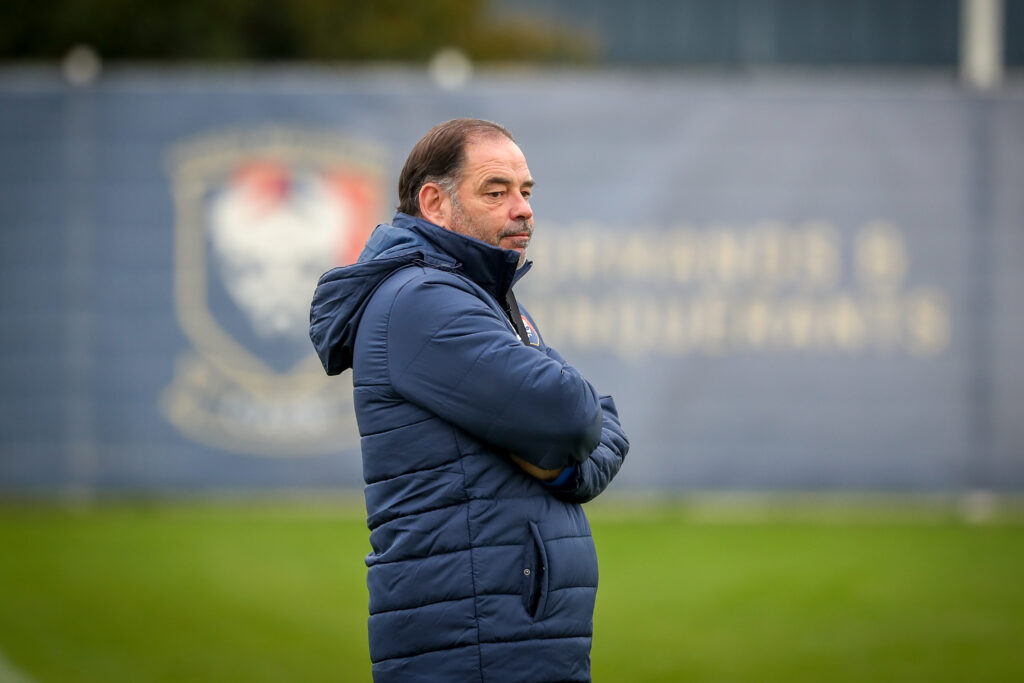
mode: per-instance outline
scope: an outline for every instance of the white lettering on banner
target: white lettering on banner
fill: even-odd
[[[838,231],[826,223],[810,222],[790,228],[779,222],[764,222],[745,231],[723,226],[713,226],[703,232],[683,225],[667,231],[651,229],[620,229],[589,223],[566,228],[547,226],[531,248],[531,256],[538,264],[531,276],[531,288],[552,289],[562,283],[585,283],[610,280],[647,285],[667,284],[685,286],[716,284],[725,287],[754,285],[775,288],[795,285],[809,289],[825,289],[836,285],[841,269]]]
[[[719,225],[701,231],[684,225],[667,231],[614,229],[592,223],[565,228],[545,226],[546,235],[530,251],[537,265],[524,283],[524,298],[546,337],[554,343],[584,349],[607,350],[632,360],[652,353],[665,355],[791,352],[854,354],[902,353],[915,357],[931,357],[948,349],[951,333],[951,309],[948,296],[937,286],[905,287],[910,261],[900,228],[885,221],[868,222],[852,235],[851,276],[846,276],[840,230],[825,222],[814,221],[792,226],[777,221],[760,223],[745,229]]]

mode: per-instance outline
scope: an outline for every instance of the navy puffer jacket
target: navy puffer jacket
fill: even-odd
[[[353,368],[355,407],[361,438],[366,503],[372,551],[368,556],[369,644],[375,682],[488,682],[589,681],[593,613],[598,577],[596,554],[587,519],[579,504],[599,494],[618,471],[628,447],[611,397],[599,396],[590,383],[543,342],[531,320],[529,345],[521,341],[499,301],[526,267],[516,270],[518,255],[399,212],[392,226],[378,226],[356,264],[327,272],[319,281],[311,311],[311,338],[329,375]],[[544,469],[568,468],[556,487],[527,475],[509,457],[512,453]]]

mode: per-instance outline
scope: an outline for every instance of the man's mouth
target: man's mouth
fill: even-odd
[[[532,236],[532,229],[527,226],[519,225],[514,228],[502,231],[499,236],[499,243],[503,243],[507,240],[511,241],[513,249],[526,249]]]

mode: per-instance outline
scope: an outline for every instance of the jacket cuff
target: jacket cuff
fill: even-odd
[[[541,482],[550,489],[561,490],[575,488],[575,476],[577,468],[575,464],[563,469],[561,473],[554,480]],[[571,487],[566,485],[572,483]]]

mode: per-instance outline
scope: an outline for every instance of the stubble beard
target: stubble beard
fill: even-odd
[[[454,193],[449,193],[452,204],[452,217],[450,223],[451,230],[474,238],[501,249],[501,239],[526,232],[532,237],[533,227],[532,221],[525,219],[508,224],[496,234],[488,234],[477,225],[466,213]],[[526,262],[526,249],[524,248],[519,257],[517,267],[521,267]]]

